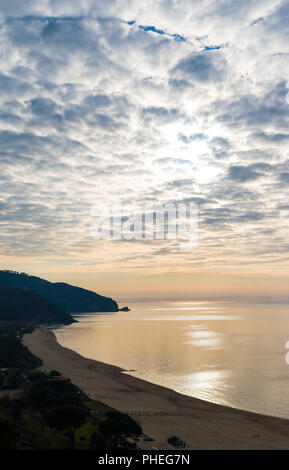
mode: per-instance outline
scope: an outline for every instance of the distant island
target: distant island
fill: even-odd
[[[57,307],[65,312],[75,313],[98,312],[117,312],[119,309],[117,302],[110,298],[103,296],[91,291],[65,283],[59,282],[53,283],[38,277],[29,275],[25,273],[20,273],[15,271],[5,270],[0,270],[0,286],[18,288],[33,291],[49,301],[55,304]]]
[[[67,325],[75,322],[71,315],[38,294],[34,292],[23,289],[7,287],[0,287],[0,321],[19,322],[37,325],[40,324],[63,324]]]

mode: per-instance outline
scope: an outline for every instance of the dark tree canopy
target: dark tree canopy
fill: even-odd
[[[142,434],[142,428],[134,421],[129,416],[119,412],[107,412],[107,417],[104,421],[100,423],[99,428],[100,432],[108,436],[121,437],[138,436]]]
[[[53,406],[64,405],[78,405],[80,401],[79,390],[76,386],[69,382],[60,381],[54,380],[42,380],[44,381],[37,382],[33,384],[28,393],[28,399],[32,406],[37,407],[45,408]]]
[[[91,437],[90,442],[90,449],[93,450],[105,450],[107,449],[107,445],[105,440],[103,436],[98,433],[94,432]]]
[[[35,356],[30,352],[28,348],[23,345],[18,338],[11,336],[0,336],[0,363],[1,367],[6,368],[13,367],[18,368],[29,369],[33,369],[40,366],[42,363],[41,359]]]
[[[63,430],[70,428],[78,428],[82,426],[87,420],[89,415],[88,411],[84,408],[75,406],[71,406],[67,405],[67,406],[58,407],[48,412],[45,416],[45,421],[48,426],[56,429]]]
[[[0,413],[0,450],[12,450],[16,448],[17,437],[18,437],[14,426],[10,419],[5,416],[4,414]]]

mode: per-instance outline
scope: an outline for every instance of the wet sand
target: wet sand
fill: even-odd
[[[35,330],[32,334],[28,334],[23,337],[23,342],[32,352],[43,360],[43,369],[48,370],[56,369],[69,378],[90,396],[102,402],[123,412],[143,412],[158,413],[154,415],[138,415],[133,418],[142,425],[144,433],[154,438],[155,442],[141,444],[143,448],[173,449],[167,442],[168,437],[175,435],[187,442],[190,449],[289,449],[289,420],[265,416],[214,404],[180,394],[174,391],[131,376],[123,372],[121,368],[86,358],[71,350],[63,347],[58,343],[53,332],[43,327]]]

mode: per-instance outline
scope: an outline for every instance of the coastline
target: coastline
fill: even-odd
[[[141,424],[144,433],[154,438],[154,442],[141,444],[142,448],[150,449],[156,448],[162,450],[173,448],[166,442],[168,437],[175,435],[187,442],[190,449],[289,449],[289,420],[261,415],[208,402],[181,394],[172,390],[123,373],[121,368],[84,357],[74,351],[64,347],[59,344],[54,333],[43,326],[34,330],[32,334],[25,334],[23,338],[23,344],[27,346],[31,352],[42,359],[44,369],[49,370],[56,369],[69,378],[90,396],[122,412],[135,412],[139,411],[152,412],[152,415],[138,415],[132,417]],[[160,412],[164,415],[153,415]]]

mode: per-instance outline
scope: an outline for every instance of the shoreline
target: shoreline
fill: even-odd
[[[132,417],[141,424],[144,433],[154,438],[154,442],[142,443],[141,448],[163,450],[172,448],[167,442],[168,437],[175,435],[189,444],[189,449],[289,449],[289,420],[259,414],[228,407],[181,394],[173,390],[144,380],[125,373],[125,369],[83,357],[74,351],[64,347],[58,343],[54,332],[44,327],[39,327],[30,334],[23,335],[23,344],[29,348],[31,352],[42,359],[44,369],[49,370],[57,369],[91,397],[104,403],[122,412],[151,412],[153,415],[137,415]]]

